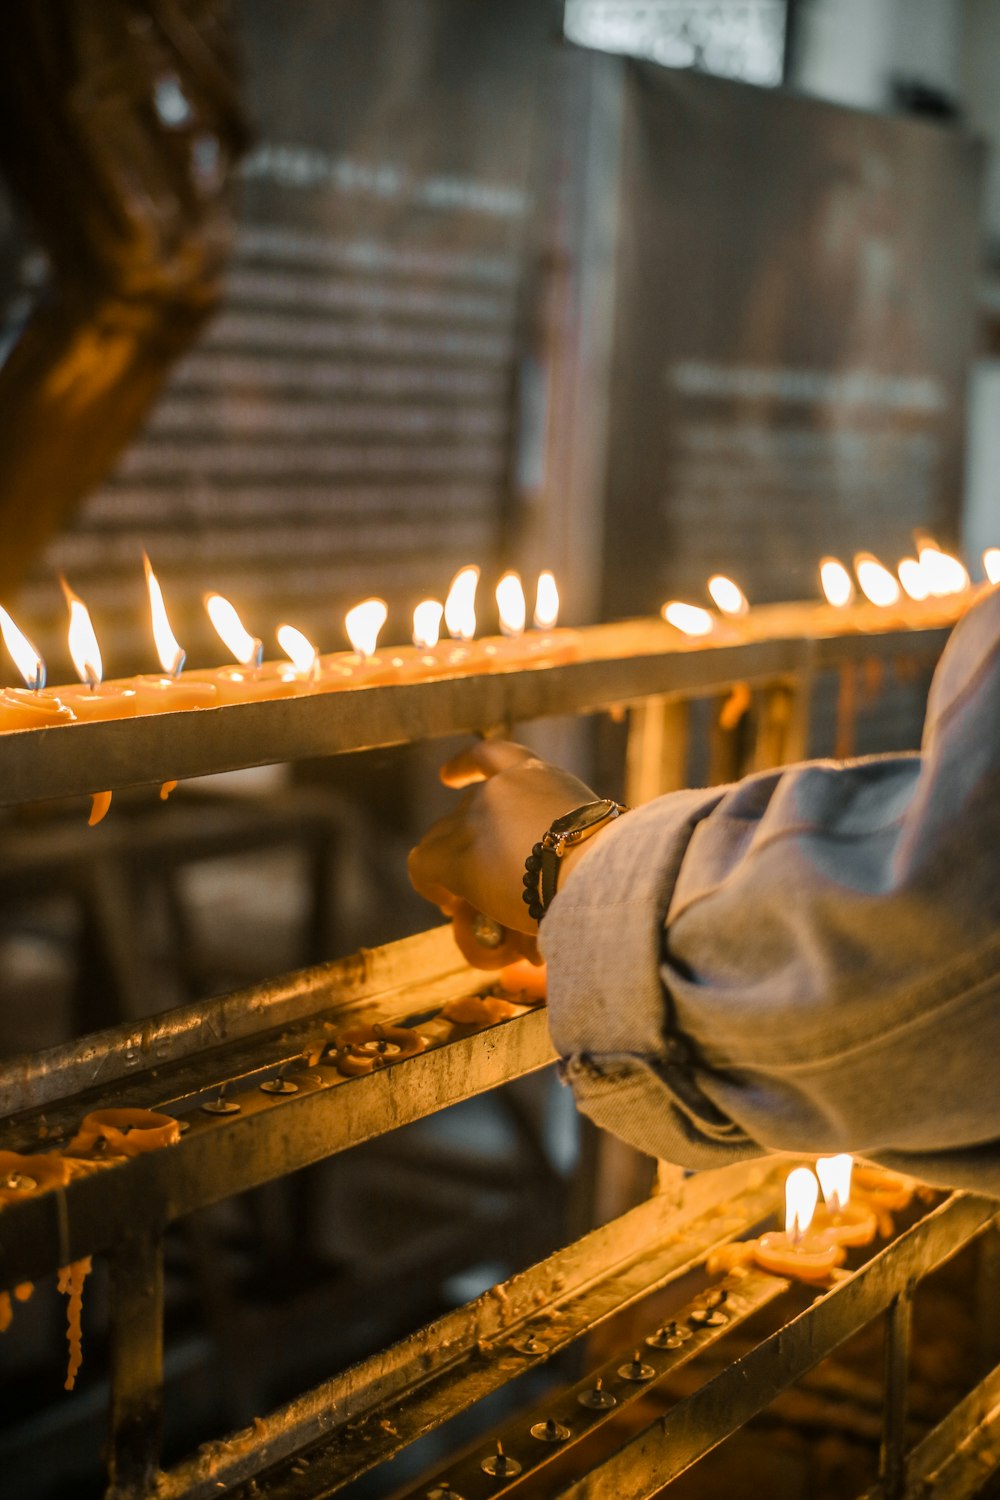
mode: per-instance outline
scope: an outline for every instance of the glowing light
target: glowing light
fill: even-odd
[[[45,685],[45,664],[39,652],[19,628],[5,609],[0,605],[0,630],[5,644],[26,685],[30,688],[37,691]]]
[[[443,605],[438,600],[426,599],[414,608],[412,638],[414,646],[423,649],[432,649],[437,645],[440,637],[440,629],[444,611]]]
[[[922,601],[927,599],[930,591],[920,564],[915,558],[907,557],[899,562],[897,570],[898,576],[904,590],[909,597],[916,601]]]
[[[846,1207],[850,1199],[853,1158],[847,1152],[828,1158],[819,1158],[816,1163],[816,1170],[822,1190],[825,1203],[832,1213],[837,1214]]]
[[[237,661],[246,666],[259,665],[262,654],[262,646],[260,640],[250,635],[244,626],[236,609],[229,600],[218,594],[213,593],[205,596],[205,606],[214,627],[225,645]]]
[[[855,555],[854,566],[858,582],[862,592],[869,601],[879,607],[888,607],[897,603],[901,595],[900,586],[893,574],[868,552]]]
[[[846,606],[854,595],[854,587],[850,575],[844,565],[835,558],[827,557],[820,562],[820,579],[822,588],[828,603],[837,608]]]
[[[68,629],[68,642],[70,654],[81,681],[94,687],[102,681],[103,667],[101,654],[89,611],[83,602],[68,585],[65,579],[60,579],[61,584],[70,612],[70,621]]]
[[[345,630],[355,652],[363,659],[370,658],[375,652],[379,633],[387,620],[388,608],[384,600],[377,598],[370,598],[355,606],[345,616]]]
[[[283,624],[278,627],[276,637],[281,648],[290,659],[297,672],[304,676],[310,675],[315,669],[317,658],[317,650],[305,635],[298,628],[288,624]]]
[[[734,581],[723,575],[714,575],[708,580],[707,588],[712,600],[723,614],[737,616],[747,613],[749,606],[745,594]]]
[[[501,632],[506,636],[517,637],[523,633],[526,622],[526,602],[520,578],[516,572],[507,572],[498,582],[495,592],[498,607]]]
[[[160,586],[147,555],[143,553],[143,558],[150,603],[151,617],[155,646],[164,672],[173,677],[178,676],[184,664],[185,654],[174,636],[170,626]]]
[[[661,608],[661,616],[669,623],[686,635],[697,637],[708,635],[713,628],[714,620],[712,614],[707,610],[695,605],[678,601],[670,601]]]
[[[815,1174],[808,1168],[802,1167],[791,1171],[785,1183],[785,1231],[794,1242],[798,1241],[811,1225],[818,1199],[819,1187]]]
[[[470,641],[475,636],[476,624],[475,597],[480,574],[479,566],[470,566],[460,570],[453,580],[446,598],[444,609],[444,617],[447,630],[452,639]]]
[[[551,571],[545,570],[540,573],[537,582],[533,621],[534,626],[539,629],[550,629],[555,627],[558,620],[560,605],[559,593],[555,578]]]
[[[982,557],[982,564],[987,579],[992,586],[1000,583],[1000,548],[987,548]]]
[[[969,575],[961,562],[953,556],[944,552],[931,542],[923,541],[919,548],[919,561],[930,595],[938,598],[960,593],[969,586]]]

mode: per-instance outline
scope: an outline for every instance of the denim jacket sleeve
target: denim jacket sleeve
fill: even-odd
[[[808,763],[753,776],[733,786],[670,794],[636,810],[601,833],[554,901],[542,929],[553,1039],[582,1111],[642,1150],[696,1168],[775,1151],[855,1152],[934,1182],[1000,1195],[1000,597],[996,589],[979,601],[952,634],[932,684],[921,751],[843,763]]]

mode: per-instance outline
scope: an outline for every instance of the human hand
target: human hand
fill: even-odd
[[[576,776],[539,760],[529,749],[511,742],[486,740],[477,743],[445,764],[440,773],[444,785],[458,789],[470,787],[454,812],[433,825],[409,857],[409,874],[414,887],[452,919],[456,943],[468,961],[479,968],[499,968],[523,956],[540,963],[536,940],[537,927],[522,899],[525,859],[555,819],[596,797]],[[476,940],[472,925],[480,912],[505,929],[500,946],[489,949]]]

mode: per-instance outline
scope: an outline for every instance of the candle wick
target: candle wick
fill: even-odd
[[[250,664],[255,672],[259,672],[263,662],[264,652],[264,648],[262,640],[258,638],[254,640],[253,649],[250,660]]]
[[[38,694],[45,685],[46,675],[44,663],[39,660],[36,663],[35,675],[33,685],[33,691]]]
[[[179,646],[172,666],[169,670],[168,674],[172,679],[177,680],[184,666],[186,659],[186,653]]]
[[[87,684],[91,692],[95,691],[98,684],[98,680],[96,672],[93,666],[88,662],[85,666],[85,676]]]

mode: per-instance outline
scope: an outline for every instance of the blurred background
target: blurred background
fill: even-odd
[[[731,573],[755,602],[816,597],[818,557],[870,549],[892,565],[922,530],[963,555],[975,578],[982,549],[1000,542],[1000,13],[994,0],[231,0],[107,0],[100,6],[30,0],[8,6],[0,86],[0,599],[47,658],[50,682],[72,681],[60,574],[91,607],[109,678],[155,668],[141,558],[149,552],[190,667],[224,660],[201,603],[208,589],[228,595],[273,656],[275,626],[291,619],[326,652],[344,648],[343,612],[370,593],[389,602],[385,644],[408,640],[411,608],[469,562],[482,567],[481,631],[492,629],[492,584],[504,569],[556,572],[567,625],[652,613],[670,594],[700,600],[710,572]],[[153,792],[117,795],[108,819],[91,831],[81,803],[0,812],[0,1052],[8,1057],[415,932],[438,918],[407,886],[405,852],[448,803],[435,775],[451,744],[427,744],[185,783],[164,807]],[[611,1179],[554,1079],[532,1079],[188,1221],[173,1237],[168,1292],[168,1456],[177,1456],[527,1263],[647,1192],[652,1164],[620,1160]],[[106,1390],[104,1289],[96,1271],[85,1304],[86,1361],[76,1394],[63,1396],[61,1307],[37,1296],[0,1339],[0,1461],[14,1493],[51,1498],[100,1494],[96,1452]],[[621,726],[598,720],[518,726],[517,733],[612,796],[623,792]],[[927,679],[905,676],[867,684],[858,716],[858,752],[916,746]],[[834,750],[834,684],[821,685],[811,752]]]

